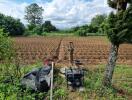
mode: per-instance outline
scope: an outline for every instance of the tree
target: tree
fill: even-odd
[[[35,33],[38,35],[42,35],[43,32],[42,27],[41,25],[37,25],[35,28],[34,27],[32,31],[35,35]]]
[[[77,32],[76,30],[77,35],[82,36],[87,36],[87,32],[88,34],[87,30],[86,30],[82,28],[80,28]]]
[[[78,26],[76,26],[70,29],[72,30],[70,31],[74,32],[78,31],[80,27]]]
[[[94,26],[91,24],[89,25],[87,31],[88,29],[88,33],[97,33],[98,32],[98,28]]]
[[[0,14],[0,28],[1,28],[5,29],[3,30],[5,33],[9,33],[10,36],[23,35],[23,34],[25,31],[25,27],[23,23],[21,23],[19,19],[14,19],[14,18],[10,16],[6,16],[2,14]]]
[[[103,20],[105,20],[107,16],[105,14],[101,15],[96,15],[93,19],[92,17],[91,24],[92,25],[95,27],[99,27],[101,25],[99,24],[103,24],[101,23],[105,21]]]
[[[75,32],[80,36],[87,36],[88,34],[86,33],[90,33],[92,36],[94,32],[94,36],[95,35],[98,35],[96,34],[95,33],[104,33],[102,32],[103,28],[102,30],[103,26],[103,22],[104,23],[107,16],[104,14],[102,15],[97,15],[93,18],[92,19],[90,24],[89,25],[87,24],[82,26],[78,26],[71,29],[74,33]]]
[[[90,31],[93,31],[95,33],[99,32],[100,29],[102,24],[105,20],[107,16],[104,14],[100,15],[97,15],[93,18],[92,18],[91,22],[90,27],[92,30]]]
[[[57,28],[56,27],[52,25],[51,21],[46,21],[44,22],[46,23],[42,24],[43,32],[48,32],[57,31]]]
[[[30,35],[28,36],[33,35],[42,35],[43,31],[42,29],[42,25],[38,25],[36,26],[31,24],[31,25],[26,26],[29,28],[26,30],[26,31],[24,35],[26,36]]]
[[[13,55],[12,41],[11,40],[8,36],[8,34],[3,32],[3,29],[0,29],[0,61],[9,60],[10,60]]]
[[[131,32],[132,26],[132,3],[127,0],[108,0],[108,2],[109,6],[116,9],[117,11],[115,15],[113,12],[112,12],[109,16],[106,23],[105,28],[105,33],[107,33],[107,35],[111,43],[110,54],[109,53],[108,63],[106,67],[104,78],[103,80],[103,84],[106,86],[110,86],[111,84],[113,74],[116,63],[117,58],[118,54],[118,51],[120,44],[127,42],[132,43],[132,30]],[[127,7],[128,3],[130,3],[129,7]]]
[[[36,3],[34,3],[32,4],[28,6],[27,6],[25,11],[26,13],[25,18],[28,22],[29,24],[38,25],[42,24],[43,20],[43,15],[42,17],[43,9],[43,8],[38,6]]]

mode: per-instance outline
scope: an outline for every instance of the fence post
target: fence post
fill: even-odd
[[[54,62],[52,62],[52,66],[51,73],[51,80],[50,93],[50,100],[53,100],[53,72]]]

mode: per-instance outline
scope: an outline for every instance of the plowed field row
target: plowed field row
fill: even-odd
[[[71,41],[73,42],[74,46],[74,59],[78,59],[85,64],[106,64],[107,62],[108,56],[109,54],[110,44],[106,38],[102,37],[95,37],[79,38],[81,37],[77,38],[78,37],[74,38],[73,37],[71,38],[67,38],[63,39],[62,45],[63,44],[62,48],[67,47],[68,43]],[[121,45],[120,45],[118,58],[117,63],[122,64],[128,64],[132,65],[132,45],[130,44],[123,44]],[[66,49],[63,49],[62,51],[62,55],[60,57],[64,56],[63,57],[63,59],[67,59],[68,57]]]
[[[17,37],[19,38],[15,38],[14,44],[15,50],[16,48],[17,57],[20,61],[20,63],[25,64],[32,64],[38,61],[43,61],[48,58],[50,58],[54,56],[57,56],[57,53],[56,53],[58,49],[59,44],[61,40],[61,38],[52,38],[48,37],[50,38],[37,37],[33,38],[29,37]]]
[[[107,62],[109,52],[110,44],[107,39],[106,39],[103,37],[88,37],[84,38],[80,37],[66,37],[62,39],[63,38],[55,37],[37,37],[33,38],[27,37],[18,37],[14,39],[14,47],[16,48],[17,56],[20,60],[21,63],[26,64],[32,64],[39,60],[39,61],[43,61],[45,59],[49,57],[57,56],[61,63],[68,61],[68,56],[69,56],[67,48],[69,43],[69,42],[73,42],[74,46],[74,60],[77,59],[84,63],[85,64],[94,64],[92,65],[99,64],[106,64]],[[122,64],[127,64],[132,65],[132,45],[128,44],[122,44],[119,49],[119,54],[118,58],[117,63]]]

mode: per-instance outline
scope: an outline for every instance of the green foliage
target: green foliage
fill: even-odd
[[[91,26],[93,25],[86,25],[79,27],[77,31],[73,32],[76,34],[74,35],[83,36],[100,36],[104,35],[103,28],[103,23],[102,23],[99,28],[99,29],[96,27]],[[73,30],[74,30],[74,29],[73,28]]]
[[[74,35],[83,36],[87,36],[88,33],[92,33],[92,31],[90,30],[92,30],[90,26],[86,25],[83,25],[83,26],[78,27],[74,27],[74,28],[70,30],[72,31],[76,34]]]
[[[89,32],[93,33],[104,34],[103,30],[103,26],[107,17],[104,13],[103,15],[96,15],[94,18],[93,17],[89,26]]]
[[[106,0],[108,1],[108,5],[112,8],[116,9],[117,3],[116,2],[111,0]]]
[[[54,99],[55,99],[58,100],[56,99],[66,100],[66,98],[68,94],[67,90],[63,88],[61,88],[57,89],[54,93]]]
[[[107,34],[105,32],[106,20],[104,22],[100,24],[100,26],[98,30],[98,33]]]
[[[13,17],[2,15],[4,14],[0,14],[0,28],[3,28],[4,30],[4,32],[9,33],[10,36],[23,35],[24,31],[25,31],[25,28],[23,24],[21,23],[19,19],[14,19]]]
[[[32,4],[28,6],[27,6],[25,11],[26,13],[25,18],[28,22],[29,23],[27,27],[27,29],[24,35],[27,35],[25,36],[30,35],[43,35],[43,30],[42,26],[43,18],[42,13],[43,15],[43,8],[38,6],[36,3],[34,3]]]
[[[30,29],[30,31],[34,29],[36,26],[35,24],[28,24],[27,27],[29,31]]]
[[[42,33],[43,31],[41,26],[39,25],[35,27],[32,31],[32,32],[37,34],[38,35],[42,35]]]
[[[30,24],[38,25],[42,24],[43,20],[43,15],[42,17],[43,9],[43,8],[38,6],[36,3],[32,3],[34,4],[30,4],[30,5],[26,7],[25,11],[26,13],[25,18],[28,22]]]
[[[82,93],[82,96],[87,100],[87,99],[108,100],[123,100],[127,99],[129,94],[132,93],[131,89],[130,88],[130,87],[132,85],[128,84],[130,82],[122,80],[121,78],[124,78],[125,80],[129,79],[129,78],[131,75],[132,70],[131,67],[120,65],[121,66],[117,66],[114,74],[113,83],[113,85],[114,86],[108,87],[104,87],[102,83],[103,73],[105,69],[104,66],[100,66],[96,69],[94,70],[90,70],[90,68],[86,74],[85,72],[85,80],[84,84],[86,88],[86,89],[85,93]],[[122,94],[119,93],[120,89],[122,89],[122,91],[128,91],[128,95],[127,93],[125,94],[120,93]],[[120,72],[121,70],[122,72],[122,73]],[[116,84],[116,87],[113,87],[115,86]],[[94,98],[93,96],[94,94]],[[131,79],[130,80],[131,82]]]
[[[12,42],[10,38],[9,39],[8,34],[3,32],[3,29],[0,29],[0,60],[7,60],[11,59],[11,58],[13,55],[13,51]]]
[[[99,29],[100,25],[104,22],[107,16],[105,15],[96,15],[93,19],[92,17],[91,24],[92,26],[98,29]]]
[[[34,3],[26,7],[26,13],[25,18],[28,22],[29,23],[26,33],[25,31],[25,35],[43,35],[44,37],[45,33],[46,32],[50,32],[57,31],[56,27],[52,25],[50,21],[45,21],[45,23],[43,23],[43,18],[42,14],[43,12],[43,8],[38,6],[36,3]]]
[[[23,67],[19,65],[8,63],[7,65],[7,63],[4,65],[5,64],[1,65],[0,66],[0,100],[36,100],[34,99],[41,100],[42,100],[48,95],[44,93],[34,92],[33,92],[29,89],[23,89],[20,83],[22,76],[28,72],[32,70],[31,69],[39,65],[29,66]],[[20,68],[18,71],[18,67]]]
[[[111,48],[109,56],[108,64],[107,64],[105,73],[103,81],[104,86],[108,86],[111,85],[112,75],[113,77],[114,67],[115,67],[118,54],[118,52],[120,44],[127,42],[132,43],[132,34],[131,30],[132,26],[132,17],[129,16],[132,16],[132,3],[129,5],[128,6],[129,0],[108,0],[108,3],[111,8],[115,8],[117,11],[114,15],[113,11],[109,16],[107,20],[105,25],[104,26],[105,29],[104,30],[108,37],[111,43]]]
[[[111,87],[109,88],[103,87],[102,84],[102,78],[104,70],[104,67],[100,66],[99,67],[93,70],[90,69],[85,72],[85,78],[84,83],[85,91],[83,92],[75,92],[74,91],[74,96],[71,95],[73,92],[71,92],[67,89],[66,84],[66,80],[62,77],[59,76],[59,69],[54,68],[54,84],[53,95],[53,99],[58,100],[58,99],[63,100],[71,100],[68,98],[72,98],[72,99],[78,94],[85,100],[91,99],[98,100],[123,100],[127,99],[129,94],[125,94],[117,95],[121,92],[118,92],[118,89],[128,90],[128,93],[132,94],[131,93],[131,82],[129,85],[128,82],[120,80],[125,77],[126,81],[131,75],[132,70],[131,67],[127,66],[117,66],[114,75],[113,84],[115,84],[118,88]],[[41,66],[41,64],[39,63],[35,65],[29,66],[22,66],[15,64],[8,64],[10,63],[4,65],[0,65],[0,100],[38,100],[49,99],[50,95],[49,94],[50,90],[48,93],[43,93],[33,92],[32,93],[30,89],[23,90],[20,84],[20,81],[22,77],[25,74],[38,66]],[[7,66],[8,68],[8,75],[7,72]],[[19,71],[18,69],[19,66]],[[122,75],[121,73],[122,71]],[[7,81],[8,79],[8,83]],[[19,61],[18,62],[19,64]]]
[[[87,36],[87,32],[88,34],[87,30],[86,30],[82,28],[81,28],[75,33],[79,36]]]
[[[42,28],[43,32],[50,32],[57,31],[57,28],[51,24],[51,21],[44,21],[46,22],[42,24]]]
[[[130,0],[108,0],[108,5],[112,8],[120,10],[126,10],[127,4],[127,3],[131,3],[132,1]]]
[[[108,18],[107,21],[105,28],[105,33],[107,33],[107,35],[110,41],[115,44],[120,44],[126,42],[132,42],[132,30],[131,32],[132,26],[132,16],[131,18],[132,14],[132,6],[128,6],[130,7],[125,11],[121,11],[117,14],[111,13]]]
[[[42,35],[42,31],[43,33],[41,25],[36,25],[38,26],[35,26],[31,28],[31,25],[30,27],[27,31],[25,35]]]
[[[96,35],[103,35],[104,34],[103,27],[104,29],[104,24],[107,16],[105,15],[96,15],[91,21],[91,23],[89,25],[77,26],[70,29],[69,28],[69,32],[74,32],[75,34],[76,35],[81,36]]]
[[[45,23],[41,25],[29,24],[26,32],[25,31],[25,35],[40,35],[45,36],[46,34],[50,34],[49,33],[58,31],[55,26],[52,25],[50,21],[45,21]]]
[[[95,26],[91,24],[88,26],[88,32],[91,33],[97,33],[98,32],[98,28]]]

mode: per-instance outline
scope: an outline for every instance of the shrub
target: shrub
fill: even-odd
[[[13,50],[12,44],[12,40],[8,37],[8,34],[3,32],[3,29],[0,29],[0,60],[8,60],[12,58],[14,53]]]
[[[87,36],[87,30],[81,29],[80,29],[75,33],[79,36]]]
[[[4,30],[2,31],[9,33],[10,36],[23,35],[24,34],[25,28],[24,24],[20,22],[20,19],[16,19],[10,16],[6,16],[0,13],[0,28],[4,28]]]

